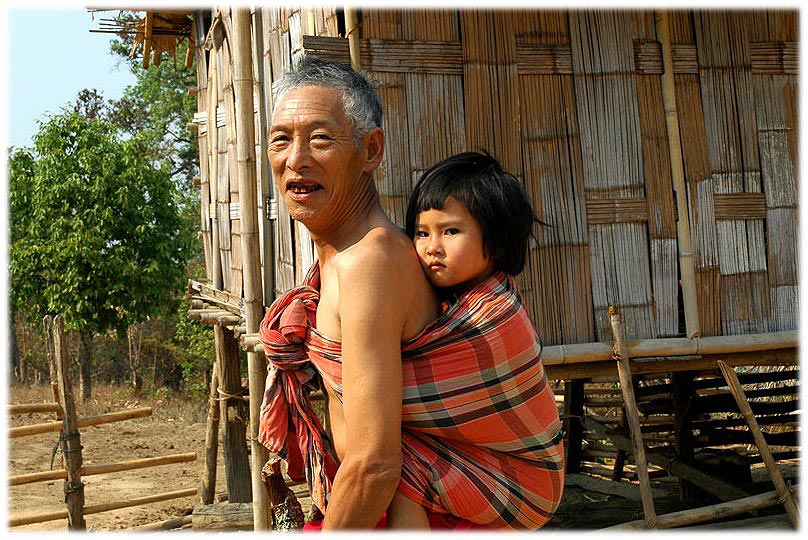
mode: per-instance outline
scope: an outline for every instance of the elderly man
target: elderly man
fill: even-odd
[[[364,78],[345,66],[304,57],[276,86],[276,103],[268,136],[268,153],[275,180],[291,216],[307,226],[319,257],[303,283],[274,301],[261,324],[260,334],[270,366],[261,414],[259,438],[266,447],[288,460],[290,477],[308,480],[313,502],[325,512],[324,529],[376,527],[398,490],[395,516],[409,514],[415,520],[397,522],[407,527],[536,529],[545,524],[559,503],[563,486],[563,450],[557,409],[540,360],[541,345],[512,278],[493,277],[443,311],[437,297],[423,273],[411,239],[388,218],[381,207],[372,176],[384,153],[380,100]],[[322,381],[327,394],[328,431],[319,423],[306,395]]]
[[[381,126],[381,105],[368,83],[350,69],[308,58],[277,87],[276,104],[268,137],[268,152],[274,178],[291,216],[307,226],[315,245],[318,259],[320,286],[316,315],[316,332],[342,344],[341,397],[327,384],[330,440],[340,463],[328,501],[324,529],[373,527],[379,521],[398,486],[401,468],[401,434],[402,386],[401,343],[416,335],[440,313],[436,296],[422,271],[411,240],[384,214],[372,177],[382,158],[385,138]]]

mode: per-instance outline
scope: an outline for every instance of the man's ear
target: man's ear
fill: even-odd
[[[372,172],[378,167],[382,159],[384,151],[385,137],[384,132],[380,127],[376,127],[363,136],[363,144],[367,153],[363,172]]]

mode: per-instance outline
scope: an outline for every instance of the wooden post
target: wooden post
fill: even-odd
[[[583,414],[584,384],[584,380],[568,380],[564,382],[564,429],[566,433],[565,449],[566,453],[565,460],[567,473],[576,473],[580,472],[581,453],[583,440],[583,427],[581,422],[581,418]]]
[[[199,493],[199,498],[203,505],[212,504],[215,495],[218,451],[218,432],[220,416],[220,407],[218,399],[219,378],[218,373],[218,362],[214,362],[212,369],[206,425],[205,452],[205,467]]]
[[[693,393],[693,372],[672,373],[673,401],[675,444],[676,454],[678,459],[689,463],[693,461],[694,451],[692,429],[692,420],[693,414],[691,406],[691,397]],[[692,487],[690,483],[680,477],[680,491],[682,500],[692,500]]]
[[[260,254],[255,143],[254,83],[252,58],[251,19],[249,9],[232,9],[232,25],[231,43],[233,53],[233,77],[236,117],[237,170],[240,202],[240,220],[243,279],[243,291],[246,332],[257,333],[263,316],[263,296]],[[266,375],[266,362],[254,352],[248,352],[249,420],[249,434],[252,469],[251,481],[254,507],[254,530],[270,530],[267,498],[262,484],[260,471],[270,455],[258,440],[260,413]]]
[[[627,456],[627,452],[621,448],[617,448],[613,469],[612,478],[614,480],[619,480],[623,478],[625,464]],[[621,412],[621,427],[627,427],[627,417],[625,408],[623,408]]]
[[[58,315],[45,324],[50,326],[58,380],[60,404],[63,412],[63,428],[60,438],[67,476],[64,485],[65,500],[68,514],[68,525],[70,529],[79,530],[86,530],[86,525],[83,513],[84,507],[84,486],[81,480],[82,457],[80,439],[76,418],[75,405],[68,368],[68,356],[66,347],[64,343],[64,327],[63,318]]]
[[[633,450],[640,484],[645,522],[647,528],[656,528],[656,517],[647,466],[645,452],[643,444],[638,411],[635,400],[627,347],[625,330],[620,316],[611,305],[609,309],[610,321],[615,341],[614,346],[614,354],[617,361],[620,384],[624,399],[627,418],[633,446]]]
[[[677,216],[677,242],[679,253],[679,264],[681,275],[681,284],[685,315],[686,333],[688,338],[697,337],[700,333],[700,326],[696,291],[695,274],[687,202],[687,195],[683,168],[682,147],[679,134],[678,112],[676,101],[672,54],[667,14],[665,10],[658,10],[655,19],[657,36],[661,45],[664,69],[661,78],[662,93],[669,147],[671,173],[676,200]]]
[[[717,362],[741,412],[754,437],[755,443],[770,475],[773,483],[791,521],[795,527],[799,530],[799,509],[789,488],[786,484],[778,468],[745,395],[735,371],[722,361]]]
[[[349,50],[351,61],[351,67],[356,71],[361,70],[361,57],[358,16],[356,8],[352,7],[347,7],[344,9],[346,29],[346,37],[348,38]]]
[[[247,410],[242,395],[240,362],[238,345],[231,331],[217,325],[214,329],[214,339],[217,350],[217,356],[222,362],[220,366],[220,397],[223,408],[221,413],[224,435],[222,445],[229,502],[252,502],[249,461],[246,442]]]

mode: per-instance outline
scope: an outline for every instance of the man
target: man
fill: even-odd
[[[259,332],[270,367],[261,411],[259,441],[289,462],[289,476],[302,479],[304,469],[314,503],[326,511],[323,529],[368,528],[377,525],[397,490],[402,495],[391,509],[392,524],[411,528],[494,529],[535,530],[545,525],[560,503],[564,479],[561,425],[553,394],[541,363],[539,338],[512,277],[498,272],[442,309],[420,266],[412,241],[383,213],[372,177],[382,158],[384,142],[379,99],[364,79],[346,66],[305,58],[277,84],[276,104],[269,132],[269,159],[277,185],[292,217],[308,227],[319,257],[302,285],[284,293],[268,310]],[[324,433],[305,394],[320,378],[327,392],[330,432]]]
[[[331,488],[323,529],[370,528],[377,524],[396,491],[401,474],[402,342],[415,336],[440,313],[438,299],[422,271],[411,240],[384,214],[372,177],[382,158],[385,138],[381,125],[381,104],[365,80],[348,68],[305,57],[293,73],[285,78],[278,88],[268,139],[268,155],[274,178],[291,216],[307,227],[316,246],[320,279],[319,302],[316,308],[316,332],[342,344],[342,396],[338,396],[327,384],[330,439],[340,464]]]

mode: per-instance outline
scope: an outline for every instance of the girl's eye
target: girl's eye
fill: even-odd
[[[425,231],[418,231],[415,233],[415,237],[418,238],[424,238],[428,237],[428,233]]]
[[[459,233],[460,231],[459,229],[455,228],[448,228],[445,234],[448,236],[454,235]]]

